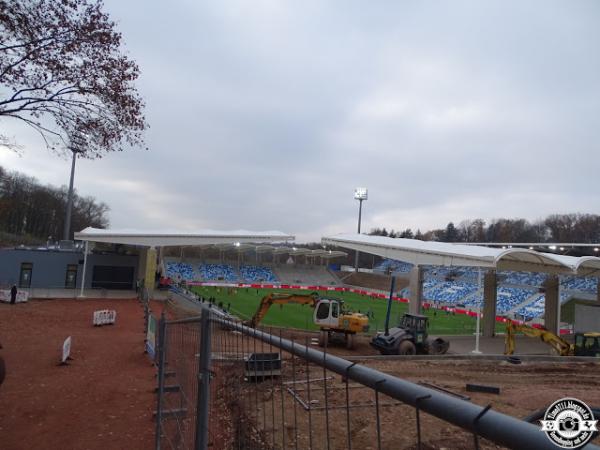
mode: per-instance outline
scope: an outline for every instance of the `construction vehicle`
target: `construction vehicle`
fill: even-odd
[[[370,344],[377,349],[384,355],[390,355],[395,354],[404,355],[427,354],[435,355],[444,354],[448,351],[449,346],[449,342],[441,338],[429,339],[427,329],[429,325],[427,316],[407,313],[402,318],[398,326],[377,334],[372,340]]]
[[[600,357],[600,333],[595,332],[579,333],[575,334],[574,344],[572,344],[548,330],[535,328],[523,324],[521,325],[508,320],[506,327],[505,344],[505,355],[513,355],[515,348],[515,333],[521,332],[524,336],[540,338],[541,341],[551,346],[557,355],[564,356],[591,356]]]
[[[355,343],[355,335],[360,332],[367,332],[369,328],[369,318],[363,314],[346,311],[342,300],[320,297],[317,293],[307,294],[294,294],[272,293],[262,298],[255,315],[245,324],[254,328],[258,325],[267,313],[272,304],[282,305],[291,303],[308,305],[314,308],[313,321],[320,328],[319,345],[323,347],[327,343],[341,337],[348,349],[354,349]]]

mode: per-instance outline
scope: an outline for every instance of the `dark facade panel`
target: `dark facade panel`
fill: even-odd
[[[82,276],[84,256],[82,252],[73,252],[38,250],[16,249],[0,250],[0,286],[8,286],[15,284],[33,288],[80,288]],[[119,279],[115,281],[123,289],[134,289],[139,257],[131,255],[101,254],[89,254],[87,262],[85,288],[93,288],[93,278],[95,267],[114,267],[113,272]],[[76,268],[76,282],[74,287],[72,281],[72,275]],[[110,282],[112,280],[102,280],[101,285],[106,281]],[[127,273],[127,277],[123,277],[122,273]],[[116,289],[116,287],[105,287],[111,289]]]

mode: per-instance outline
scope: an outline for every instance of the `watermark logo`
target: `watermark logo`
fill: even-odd
[[[592,437],[594,431],[597,431],[597,423],[590,408],[583,402],[574,398],[563,398],[550,405],[541,421],[542,429],[553,443],[562,448],[578,448],[586,444]]]

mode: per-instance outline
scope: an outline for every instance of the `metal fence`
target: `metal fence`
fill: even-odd
[[[472,403],[458,395],[410,382],[344,359],[315,349],[311,337],[296,340],[283,338],[284,330],[251,329],[232,318],[203,305],[202,317],[173,321],[161,320],[159,337],[159,392],[157,404],[157,449],[328,449],[386,449],[481,448],[556,449],[539,427]],[[593,445],[587,445],[587,449],[599,449]]]
[[[201,435],[198,420],[197,408],[202,390],[202,380],[200,366],[200,356],[210,357],[210,351],[201,353],[202,339],[202,331],[206,332],[206,336],[210,337],[208,330],[208,317],[202,322],[201,318],[196,318],[173,321],[167,321],[162,317],[159,327],[158,362],[158,396],[156,418],[157,422],[156,443],[157,448],[177,449],[191,449],[196,448],[196,437]],[[205,342],[206,347],[211,347]]]

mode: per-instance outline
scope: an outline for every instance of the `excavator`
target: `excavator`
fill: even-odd
[[[513,355],[515,348],[515,333],[520,332],[529,337],[538,337],[543,342],[551,346],[558,355],[563,356],[593,356],[600,357],[600,333],[591,332],[585,333],[575,333],[575,343],[571,344],[562,338],[547,330],[535,328],[525,325],[520,325],[508,320],[506,327],[505,344],[505,355]]]
[[[369,318],[363,314],[346,311],[343,306],[343,301],[336,299],[320,297],[317,293],[307,294],[296,294],[272,293],[262,298],[256,312],[246,325],[254,328],[259,324],[273,304],[306,304],[314,308],[313,321],[320,328],[319,345],[324,346],[334,338],[339,336],[343,337],[347,349],[355,349],[355,335],[360,332],[367,332],[369,328]]]

